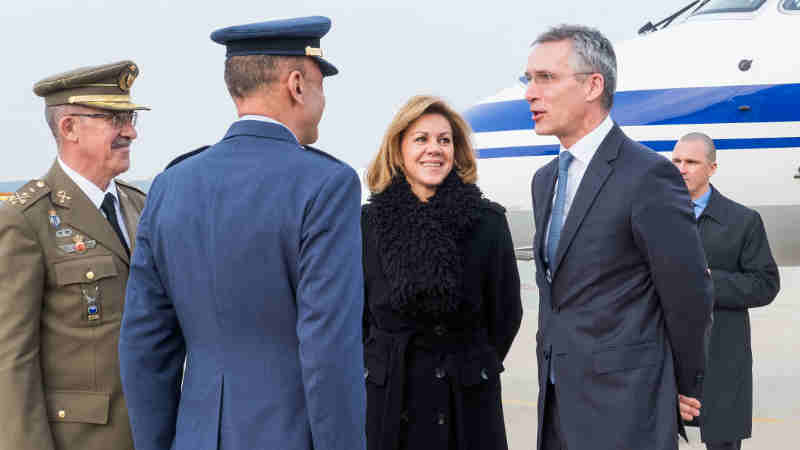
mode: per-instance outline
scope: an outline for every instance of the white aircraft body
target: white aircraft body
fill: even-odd
[[[795,51],[794,37],[800,25],[800,0],[712,0],[692,2],[685,11],[654,26],[648,23],[636,38],[615,45],[618,64],[618,87],[611,116],[627,135],[669,158],[677,139],[691,131],[705,132],[715,140],[719,168],[710,181],[725,195],[759,211],[765,222],[770,243],[783,278],[800,275],[800,260],[800,90],[800,59]],[[530,185],[534,172],[555,157],[559,149],[556,137],[536,135],[528,104],[524,98],[524,87],[520,84],[504,90],[467,110],[465,116],[475,131],[474,140],[479,156],[479,184],[488,197],[506,206],[519,258],[529,258],[533,232]]]

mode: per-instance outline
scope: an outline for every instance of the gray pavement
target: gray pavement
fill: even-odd
[[[752,345],[754,358],[754,407],[753,438],[744,441],[742,449],[795,449],[800,448],[794,431],[800,431],[800,339],[800,332],[794,324],[800,324],[800,267],[781,268],[781,293],[771,305],[751,310]],[[519,268],[521,277],[524,312],[522,328],[504,364],[506,369],[502,377],[505,420],[511,450],[535,449],[536,439],[536,406],[538,391],[536,376],[535,335],[537,326],[538,294],[533,276],[533,262],[520,261]],[[699,441],[699,432],[694,428],[689,428],[690,444],[681,443],[680,449],[706,449]]]

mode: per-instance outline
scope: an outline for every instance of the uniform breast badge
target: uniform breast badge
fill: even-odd
[[[64,205],[67,201],[71,200],[71,197],[64,191],[62,190],[57,192],[56,197],[57,195],[59,202]]]
[[[73,244],[67,244],[59,245],[59,249],[66,253],[83,253],[90,249],[95,248],[97,244],[95,240],[85,240],[84,236],[80,234],[77,234],[72,237]],[[72,230],[69,228],[69,234],[72,235]]]
[[[75,251],[79,253],[81,253],[85,252],[87,248],[82,235],[78,234],[73,239]]]
[[[94,321],[100,319],[100,305],[98,301],[100,294],[100,290],[99,285],[95,284],[94,287],[94,292],[90,294],[91,289],[84,286],[81,287],[82,295],[86,302],[87,312],[87,321]]]
[[[51,224],[54,228],[58,228],[61,223],[61,219],[60,218],[55,210],[51,209],[48,213],[49,217],[49,220]]]
[[[57,230],[55,234],[57,238],[67,238],[72,236],[73,232],[74,231],[70,228],[65,228]]]

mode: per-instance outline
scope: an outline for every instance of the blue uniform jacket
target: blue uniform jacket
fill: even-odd
[[[321,152],[302,147],[287,129],[277,124],[246,120],[234,123],[221,142],[159,175],[154,182],[138,229],[119,344],[122,379],[137,450],[206,449],[356,450],[365,448],[365,395],[362,340],[363,283],[360,220],[360,181],[352,168]]]

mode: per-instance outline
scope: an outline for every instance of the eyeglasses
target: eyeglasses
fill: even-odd
[[[563,75],[559,75],[546,71],[537,71],[531,75],[527,73],[518,78],[523,85],[528,85],[532,81],[538,85],[544,85],[551,84],[566,76],[587,75],[598,72],[577,72]]]
[[[67,114],[70,116],[74,116],[94,118],[110,120],[113,127],[119,130],[129,124],[134,128],[136,125],[138,115],[137,111],[120,111],[118,112],[83,114],[77,113]]]

